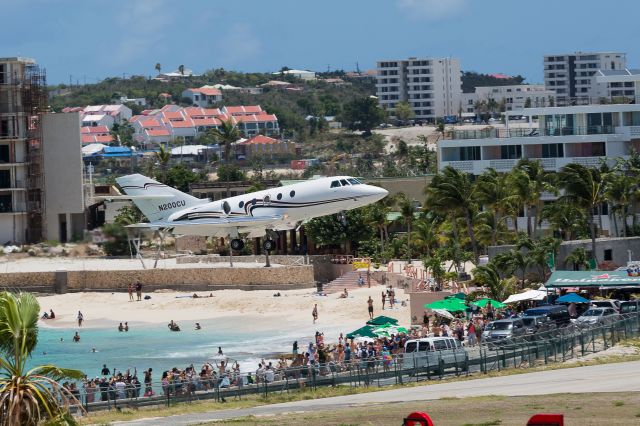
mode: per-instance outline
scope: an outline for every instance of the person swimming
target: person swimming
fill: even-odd
[[[75,332],[75,336],[74,334],[73,339],[74,342],[78,342],[80,341],[80,337],[78,332]]]
[[[126,332],[130,331],[129,330],[128,322],[125,322],[124,331]]]
[[[180,331],[180,328],[172,319],[168,325],[169,330],[170,328],[170,331]]]
[[[195,330],[201,330],[201,326],[200,323],[196,322],[195,325]]]
[[[121,321],[118,327],[118,331],[120,332],[123,332],[124,330],[124,328],[122,323]]]

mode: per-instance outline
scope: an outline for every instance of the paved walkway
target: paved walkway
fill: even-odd
[[[135,421],[114,423],[119,425],[140,426],[179,426],[196,424],[208,421],[228,419],[247,416],[274,415],[296,412],[331,410],[357,405],[384,403],[435,400],[445,397],[468,397],[488,395],[519,396],[564,393],[635,392],[640,392],[640,361],[609,364],[521,374],[491,378],[482,378],[472,380],[403,388],[362,394],[268,405],[244,409],[224,410],[159,418],[142,419]]]

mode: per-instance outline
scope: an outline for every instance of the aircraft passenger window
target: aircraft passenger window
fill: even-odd
[[[346,181],[348,180],[342,179],[340,181],[343,187],[344,186],[348,186],[350,184]]]
[[[292,190],[290,193],[290,197],[293,198],[295,195],[295,190]]]
[[[239,208],[243,208],[244,206],[244,201],[240,201],[239,204]]]
[[[277,200],[281,200],[282,199],[282,195],[283,194],[279,193],[277,195]]]
[[[331,184],[330,188],[336,188],[341,186],[338,180],[334,181],[332,181]]]
[[[269,205],[271,200],[269,195],[266,195],[263,199],[264,203],[268,205],[268,203]]]
[[[358,179],[353,178],[349,178],[348,180],[351,184],[352,185],[357,185],[362,183],[357,180]]]
[[[223,205],[222,205],[224,213],[227,214],[229,214],[231,210],[231,208],[228,202],[226,201],[224,201]]]
[[[251,202],[254,207],[257,203],[257,199],[254,198]]]

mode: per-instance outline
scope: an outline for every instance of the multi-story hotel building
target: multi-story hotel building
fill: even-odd
[[[592,78],[598,70],[620,70],[626,68],[626,54],[619,52],[577,52],[569,54],[544,55],[544,77],[545,87],[556,92],[557,105],[565,105],[586,104],[590,103],[590,94],[592,90]]]
[[[397,102],[408,102],[414,112],[416,121],[433,121],[437,118],[459,114],[462,89],[460,63],[458,59],[452,58],[416,58],[412,57],[405,60],[385,60],[377,62],[377,71],[376,92],[380,105],[392,115]]]
[[[603,104],[560,107],[527,108],[513,112],[513,115],[522,115],[528,118],[528,124],[523,127],[509,126],[508,115],[505,126],[488,127],[478,130],[465,130],[445,132],[445,138],[437,142],[438,169],[450,166],[474,175],[479,175],[489,168],[502,172],[509,172],[521,158],[539,160],[546,171],[556,172],[569,163],[576,163],[591,167],[597,167],[604,161],[613,163],[615,158],[627,158],[632,150],[640,150],[640,104]],[[608,217],[603,217],[603,230],[609,230]],[[547,193],[546,199],[556,198]],[[532,119],[537,116],[537,123]]]

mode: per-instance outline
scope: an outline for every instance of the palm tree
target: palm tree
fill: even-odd
[[[208,132],[221,146],[224,145],[224,162],[226,166],[230,166],[230,153],[232,144],[240,139],[241,133],[239,129],[234,122],[231,116],[227,120],[223,120],[218,128],[208,130]],[[229,179],[231,174],[229,172],[227,182],[227,191],[226,196],[230,197],[230,181]]]
[[[460,214],[465,218],[468,234],[471,244],[475,263],[477,264],[479,254],[473,226],[473,220],[474,214],[477,208],[476,198],[477,200],[476,187],[473,183],[469,174],[447,166],[442,172],[435,175],[431,183],[425,190],[427,197],[426,204],[430,206],[435,210],[447,215],[454,214],[452,215]]]
[[[371,205],[366,209],[367,215],[367,222],[378,230],[380,238],[380,243],[381,251],[384,252],[384,248],[386,232],[387,228],[389,222],[387,218],[390,208],[386,206],[382,203],[376,203]]]
[[[400,212],[403,223],[407,226],[407,234],[408,238],[407,243],[407,255],[408,261],[410,264],[412,256],[411,245],[411,241],[412,225],[414,220],[414,216],[417,210],[412,200],[405,196],[402,196],[399,201]]]
[[[494,168],[489,168],[478,177],[477,184],[477,201],[492,213],[492,221],[485,221],[491,225],[491,245],[497,245],[497,240],[498,228],[503,221],[510,209],[511,204],[515,201],[516,197],[511,192],[507,180],[508,175],[497,172]]]
[[[421,254],[428,256],[432,256],[433,253],[438,244],[438,238],[439,218],[432,215],[428,215],[422,214],[415,223],[414,230],[414,244]]]
[[[541,197],[543,192],[557,192],[551,182],[551,175],[545,171],[539,160],[534,161],[526,159],[520,159],[516,166],[508,176],[507,182],[516,196],[524,211],[527,222],[527,233],[531,236],[535,236],[537,232],[537,226],[540,221],[540,216],[542,208],[542,204]],[[534,222],[532,227],[532,217]]]
[[[517,281],[514,277],[506,279],[501,279],[500,274],[495,264],[491,262],[487,263],[489,264],[477,266],[472,272],[474,277],[474,281],[482,286],[487,288],[486,295],[492,299],[500,301],[504,300],[514,293],[515,293],[516,283]]]
[[[589,168],[579,164],[573,163],[562,168],[560,172],[560,182],[565,191],[565,195],[560,198],[576,204],[585,210],[586,215],[590,217],[590,228],[592,244],[592,258],[597,264],[596,247],[596,227],[594,215],[595,211],[606,201],[606,189],[610,175],[608,167],[604,164],[599,168]]]
[[[53,365],[40,365],[27,370],[26,363],[37,343],[39,311],[40,307],[36,299],[32,294],[24,293],[17,295],[3,291],[0,295],[0,352],[4,355],[0,360],[0,425],[38,425],[44,423],[73,425],[78,424],[68,410],[70,403],[80,404],[70,391],[61,386],[58,382],[63,379],[81,379],[85,375],[80,371],[60,368]]]
[[[161,72],[161,65],[158,61],[158,63],[156,63],[154,69],[155,67],[155,69],[158,73],[159,75]]]
[[[566,264],[573,263],[573,269],[576,271],[580,270],[581,266],[585,268],[585,270],[590,270],[590,265],[588,259],[588,254],[584,248],[578,247],[571,252],[565,259]]]
[[[579,238],[583,231],[588,228],[587,221],[587,216],[583,209],[565,200],[560,199],[550,204],[543,206],[541,214],[541,219],[546,220],[550,223],[553,229],[559,232],[563,240],[571,240]]]
[[[507,252],[500,253],[493,258],[494,265],[499,269],[503,271],[508,275],[513,275],[516,271],[520,271],[521,275],[521,283],[523,288],[525,284],[526,273],[527,269],[533,264],[533,260],[528,253],[524,253],[520,250],[512,249]]]
[[[161,170],[162,174],[162,182],[165,183],[167,178],[167,170],[168,164],[171,158],[171,151],[163,146],[161,145],[158,152],[154,152],[156,159],[160,165]]]
[[[629,206],[633,204],[634,195],[638,189],[634,178],[621,173],[612,173],[605,191],[606,198],[612,203],[610,215],[613,219],[614,226],[616,237],[618,233],[617,217],[620,216],[622,223],[623,237],[627,237],[627,218],[629,214]]]

